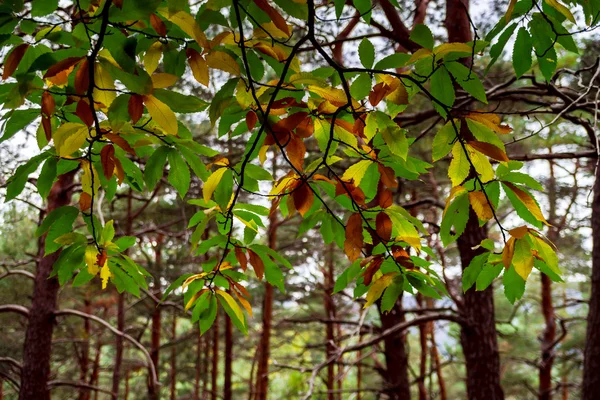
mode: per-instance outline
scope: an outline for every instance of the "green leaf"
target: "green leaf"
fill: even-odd
[[[446,108],[453,106],[455,99],[455,92],[452,80],[445,67],[443,65],[438,67],[432,75],[430,81],[430,94],[437,100],[432,100],[433,105],[440,114],[445,117],[447,113]],[[445,107],[441,106],[438,102],[441,102]]]
[[[518,32],[513,51],[513,55],[512,57],[514,70],[517,78],[518,78],[526,72],[531,69],[532,63],[532,42],[530,34],[525,28],[521,27]]]
[[[430,29],[426,25],[422,24],[418,24],[414,26],[414,27],[410,35],[409,39],[414,42],[425,48],[430,49],[428,50],[433,50],[434,44],[434,39]]]
[[[490,49],[490,54],[491,60],[488,64],[485,70],[486,75],[491,67],[497,60],[502,54],[503,49],[505,48],[506,44],[514,32],[518,25],[519,24],[513,23],[507,28],[503,31],[498,40]]]
[[[362,64],[365,68],[370,69],[373,65],[375,57],[375,50],[373,45],[367,38],[363,38],[358,48],[358,52],[360,60]]]
[[[525,290],[525,281],[515,270],[514,266],[511,265],[509,269],[505,270],[503,278],[504,290],[506,298],[513,304],[516,300],[520,299],[523,295]]]
[[[385,313],[389,312],[395,306],[396,302],[402,293],[404,284],[404,279],[403,275],[398,275],[394,280],[386,289],[381,298],[381,310]]]
[[[408,149],[409,145],[406,136],[406,130],[403,129],[396,126],[397,127],[389,127],[381,131],[382,136],[387,146],[391,153],[398,156],[404,160],[406,160],[408,155]]]
[[[179,152],[171,148],[168,153],[169,168],[168,179],[169,183],[176,189],[181,198],[184,198],[189,188],[191,178],[189,169],[186,163],[179,153]]]
[[[33,0],[32,2],[31,15],[35,17],[45,16],[52,13],[56,11],[58,7],[58,0]]]
[[[440,227],[440,236],[445,247],[457,240],[459,236],[463,233],[466,227],[469,216],[469,204],[468,195],[464,193],[455,198],[448,207],[442,220]],[[454,233],[451,233],[451,228],[454,227]]]
[[[449,62],[445,64],[447,69],[452,75],[457,83],[467,92],[475,98],[480,101],[487,104],[485,89],[481,81],[473,70],[458,62]]]
[[[461,184],[468,176],[471,169],[471,164],[468,157],[465,152],[462,145],[458,139],[453,145],[452,152],[453,157],[448,170],[448,175],[451,180],[453,186],[457,186]]]
[[[353,0],[354,5],[364,20],[367,24],[370,24],[371,16],[371,9],[372,7],[371,0]]]
[[[436,134],[433,140],[432,149],[432,158],[433,162],[437,161],[446,156],[452,149],[453,144],[456,139],[456,133],[452,121],[448,121]],[[456,130],[460,132],[460,120],[455,120],[454,123],[456,126]]]
[[[534,215],[527,207],[507,185],[501,184],[503,189],[511,203],[517,213],[517,215],[525,221],[540,229],[542,228],[542,222],[537,219]],[[522,186],[518,188],[528,193]],[[531,196],[534,201],[536,200]]]
[[[490,253],[486,252],[474,257],[469,264],[468,267],[463,270],[462,281],[462,287],[464,293],[471,288],[475,283],[477,279],[489,257]]]
[[[217,310],[217,301],[215,296],[211,295],[209,299],[209,304],[206,310],[200,315],[199,320],[199,326],[201,334],[204,334],[213,324],[216,318]]]
[[[29,175],[35,171],[41,163],[43,161],[51,155],[47,152],[44,152],[30,159],[24,164],[20,165],[16,170],[13,176],[9,178],[7,187],[5,200],[6,202],[11,200],[18,196],[23,190],[27,182]]]
[[[3,119],[7,119],[7,121],[3,127],[4,134],[0,139],[0,143],[4,142],[12,137],[19,131],[23,129],[27,126],[31,124],[33,120],[40,116],[41,109],[37,108],[28,108],[30,109],[14,110],[8,113]]]
[[[37,185],[38,191],[40,195],[43,199],[47,198],[49,194],[55,179],[57,175],[57,169],[58,159],[54,157],[49,157],[44,163],[41,170],[37,181]]]
[[[478,277],[476,283],[476,291],[482,291],[488,288],[491,283],[499,276],[503,269],[503,263],[499,263],[497,264],[485,264]]]
[[[408,61],[411,57],[411,55],[407,53],[395,53],[385,57],[376,63],[374,69],[379,70],[394,69],[399,68],[405,66]]]
[[[360,73],[357,77],[352,83],[350,87],[350,94],[354,99],[359,100],[366,98],[369,94],[371,90],[372,80],[368,74],[364,73]]]
[[[216,290],[217,295],[220,303],[225,311],[228,315],[235,326],[241,331],[245,334],[247,334],[247,328],[245,322],[245,317],[241,309],[237,303],[232,296],[225,292],[221,290]]]
[[[158,182],[163,176],[163,172],[164,168],[170,148],[165,146],[161,146],[152,153],[147,162],[144,171],[144,179],[146,183],[148,190],[154,190]]]
[[[346,288],[351,281],[354,280],[361,270],[360,261],[356,260],[352,265],[347,268],[340,274],[336,280],[332,294],[338,293]]]

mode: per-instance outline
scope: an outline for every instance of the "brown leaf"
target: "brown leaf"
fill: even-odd
[[[81,211],[85,211],[89,209],[90,209],[92,201],[91,195],[85,192],[82,192],[79,199],[79,206]]]
[[[302,138],[307,138],[313,135],[314,131],[314,126],[313,119],[309,116],[307,116],[296,128],[296,135]]]
[[[515,247],[515,243],[516,239],[514,237],[510,237],[506,243],[502,254],[502,261],[506,269],[508,269],[512,263],[512,259],[514,255]]]
[[[302,171],[303,167],[304,158],[306,153],[306,148],[302,139],[298,138],[296,135],[292,134],[290,137],[290,141],[286,147],[286,152],[291,163],[297,170]]]
[[[248,248],[249,261],[253,268],[257,277],[261,280],[263,279],[264,273],[264,264],[261,258],[253,251],[249,249]]]
[[[51,78],[55,76],[64,71],[68,70],[81,61],[85,57],[71,57],[60,61],[54,65],[49,68],[43,77],[44,79]]]
[[[123,0],[112,0],[112,2],[115,6],[116,7],[120,9],[122,9],[123,5]]]
[[[255,4],[265,12],[270,18],[274,25],[288,36],[290,36],[289,28],[284,18],[271,6],[267,0],[254,0]]]
[[[371,284],[374,275],[380,268],[384,260],[382,256],[378,256],[372,260],[362,274],[362,275],[364,279],[364,284],[368,286],[369,285]]]
[[[104,175],[108,181],[110,180],[114,173],[115,167],[115,159],[114,155],[115,151],[113,145],[107,145],[102,148],[100,153],[102,166]]]
[[[388,189],[383,189],[378,195],[378,203],[381,208],[386,208],[390,207],[393,203],[393,193],[392,191]]]
[[[86,99],[81,99],[78,103],[76,109],[76,115],[89,127],[94,124],[94,117],[93,112],[91,108]]]
[[[41,111],[44,116],[49,117],[53,115],[55,111],[55,101],[53,97],[50,93],[45,91],[42,95],[41,104]]]
[[[492,144],[484,142],[476,141],[469,141],[468,143],[471,147],[489,157],[498,161],[507,162],[510,160],[504,151],[498,147]]]
[[[292,194],[294,205],[296,209],[303,217],[311,208],[313,204],[314,200],[314,194],[311,189],[307,183],[303,182]]]
[[[235,256],[241,267],[244,272],[246,271],[247,267],[247,259],[246,255],[240,247],[236,247],[235,250]]]
[[[128,102],[128,111],[131,118],[134,124],[137,123],[143,114],[143,96],[137,95],[132,95]]]
[[[305,112],[298,112],[280,120],[272,126],[272,131],[277,133],[280,132],[289,132],[295,129],[309,114]]]
[[[166,25],[164,23],[160,17],[159,17],[155,14],[151,14],[150,17],[150,22],[152,26],[159,36],[165,37],[167,33]]]
[[[117,181],[119,185],[123,182],[125,175],[124,170],[120,161],[118,158],[114,158],[113,160],[115,164],[115,170],[117,178]]]
[[[50,141],[52,136],[52,128],[51,119],[43,115],[42,116],[42,124],[47,141]]]
[[[75,76],[74,84],[76,93],[82,95],[88,92],[89,88],[89,64],[87,59],[85,59],[80,64]]]
[[[345,236],[344,249],[347,256],[350,261],[354,261],[359,258],[362,250],[363,242],[362,218],[359,213],[355,213],[350,216],[347,223],[345,232]]]
[[[388,86],[383,82],[379,82],[381,83],[376,84],[373,88],[369,95],[369,101],[372,105],[373,106],[377,106],[382,99],[389,93]]]
[[[529,234],[529,228],[528,230],[527,226],[519,226],[521,227],[514,228],[510,230],[509,229],[509,234],[517,239],[522,239],[528,232]]]
[[[27,43],[23,43],[13,49],[10,54],[6,58],[4,64],[4,69],[2,79],[5,80],[11,76],[17,68],[25,53],[29,46]]]
[[[245,121],[249,131],[253,130],[257,122],[258,118],[256,113],[252,110],[250,110],[246,115]]]
[[[396,188],[398,185],[394,170],[392,168],[378,163],[378,169],[380,173],[381,178],[380,176],[381,181],[386,187],[391,188]]]
[[[106,251],[103,250],[102,252],[97,255],[97,265],[101,267],[106,263],[108,257]]]
[[[125,151],[135,156],[137,155],[135,151],[129,144],[127,141],[118,135],[113,133],[107,133],[103,135],[105,136],[104,137],[112,142],[117,145]]]
[[[378,236],[386,242],[390,240],[392,233],[392,222],[390,217],[384,212],[380,212],[376,218],[376,232]]]

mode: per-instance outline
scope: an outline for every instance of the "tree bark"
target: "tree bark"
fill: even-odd
[[[428,395],[427,390],[425,385],[425,381],[427,373],[427,356],[429,352],[428,349],[428,342],[427,338],[430,325],[429,321],[428,323],[419,324],[420,358],[419,375],[417,379],[417,384],[419,396],[419,400],[428,400]],[[423,308],[423,298],[422,294],[418,293],[416,297],[419,308]]]
[[[162,308],[157,304],[152,312],[151,323],[151,339],[150,352],[152,363],[153,363],[158,377],[159,373],[160,352],[161,336]],[[155,286],[155,295],[157,298],[161,298],[161,283],[162,251],[164,236],[165,235],[159,234],[156,239],[154,268],[155,272],[153,281]],[[148,380],[148,398],[151,400],[157,400],[159,397],[159,388],[152,384],[151,380]]]
[[[177,346],[173,345],[171,348],[171,362],[170,379],[171,388],[170,400],[176,400],[176,394],[177,372]],[[171,331],[171,339],[174,343],[177,338],[176,330],[177,324],[177,315],[175,311],[172,318]]]
[[[386,369],[384,373],[385,386],[384,391],[391,400],[406,400],[411,398],[410,393],[410,383],[408,375],[408,357],[405,345],[405,330],[397,335],[387,336],[384,340],[384,352],[386,364]],[[379,307],[382,332],[390,328],[405,321],[401,295],[396,302],[394,308],[388,313],[383,313]]]
[[[326,319],[332,320],[336,320],[336,310],[332,294],[334,286],[334,249],[333,243],[328,246],[327,252],[326,267],[324,270],[324,299]],[[326,323],[326,338],[327,342],[326,351],[326,358],[329,359],[335,353],[335,325],[332,323]],[[334,400],[336,396],[334,395],[335,372],[335,363],[329,363],[327,367],[327,380],[328,400]]]
[[[274,295],[274,290],[273,286],[266,282],[265,285],[265,292],[263,301],[262,316],[262,330],[260,342],[258,349],[258,358],[255,391],[255,400],[266,400],[268,387],[268,363],[270,355],[270,343]],[[272,206],[269,218],[268,243],[270,248],[276,249],[277,233],[278,224],[275,211]]]
[[[224,359],[225,363],[224,368],[224,379],[223,400],[232,400],[232,372],[233,350],[233,335],[232,322],[228,315],[225,319],[225,354]]]
[[[193,400],[200,400],[200,383],[202,375],[202,347],[203,349],[202,342],[203,344],[202,336],[199,330],[196,345],[196,357],[195,374],[194,395]]]
[[[217,311],[216,317],[212,327],[213,332],[212,345],[212,359],[211,382],[211,400],[217,400],[218,386],[217,380],[218,376],[219,346],[219,317],[220,313]]]
[[[584,363],[582,389],[582,400],[590,400],[597,399],[598,393],[600,393],[600,328],[600,169],[598,165],[596,167],[593,199],[591,214],[592,238],[593,242],[592,255],[591,295],[589,301],[589,311],[587,321],[587,332],[584,356]]]
[[[55,320],[54,315],[57,305],[57,296],[59,285],[56,277],[49,278],[54,264],[60,255],[59,251],[44,257],[44,237],[38,241],[40,260],[37,265],[32,302],[24,342],[23,364],[21,374],[21,386],[19,394],[19,400],[50,400],[50,393],[47,386],[50,370],[50,363],[52,344],[52,338]],[[70,187],[74,179],[75,171],[60,176],[54,184],[48,197],[47,211],[49,212],[57,208],[70,204],[72,195]]]

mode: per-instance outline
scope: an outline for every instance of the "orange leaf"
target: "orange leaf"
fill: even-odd
[[[382,256],[378,256],[372,260],[369,264],[366,269],[362,274],[364,278],[364,284],[368,286],[369,285],[371,284],[374,275],[380,268],[383,262],[383,258]]]
[[[542,222],[547,225],[549,225],[544,216],[541,210],[535,200],[529,194],[512,183],[503,181],[503,184],[509,187],[519,199],[531,213],[536,219]]]
[[[376,232],[378,236],[386,242],[390,240],[392,233],[392,222],[390,217],[384,212],[380,212],[376,218]]]
[[[509,161],[509,159],[505,152],[498,147],[492,144],[484,142],[476,141],[469,141],[468,144],[476,150],[489,157],[498,161],[507,162]]]
[[[261,258],[253,251],[249,249],[248,248],[249,261],[253,268],[259,280],[262,280],[264,275],[264,264]]]
[[[515,249],[514,250],[516,240],[514,237],[510,237],[506,243],[502,254],[502,261],[506,269],[510,267],[514,253]]]
[[[307,183],[303,182],[292,194],[294,205],[296,209],[303,217],[311,208],[313,204],[314,200],[314,194],[311,189]]]
[[[292,134],[290,137],[290,141],[286,147],[286,151],[289,159],[292,164],[297,170],[302,171],[303,167],[304,157],[306,152],[306,148],[302,139],[298,138],[296,135]]]
[[[274,124],[272,128],[273,132],[288,132],[294,130],[309,114],[305,112],[298,112],[280,120]]]
[[[235,251],[235,256],[241,267],[244,272],[246,271],[247,267],[247,258],[245,254],[241,248],[236,246]]]
[[[166,27],[162,19],[155,14],[151,14],[150,17],[150,21],[151,25],[157,33],[159,35],[163,37],[165,37],[167,33]]]
[[[83,59],[83,57],[71,57],[60,61],[54,65],[49,68],[42,78],[46,79],[51,78],[56,76],[62,72],[70,69]]]
[[[104,137],[112,142],[117,145],[125,151],[135,156],[137,155],[135,151],[129,144],[127,141],[118,135],[113,133],[107,133],[103,135],[105,136]]]
[[[4,69],[2,79],[5,80],[11,76],[17,68],[25,53],[29,46],[29,44],[24,43],[14,48],[11,52],[6,58],[4,65]]]
[[[78,103],[76,109],[76,115],[89,127],[94,124],[94,119],[93,112],[86,99],[81,99]]]
[[[79,205],[80,211],[85,211],[89,209],[90,209],[91,205],[92,199],[91,195],[85,192],[82,192],[79,199]]]
[[[200,53],[194,49],[189,48],[185,51],[188,59],[188,63],[191,69],[193,75],[196,80],[203,85],[208,87],[210,79],[208,67],[207,63]]]
[[[526,226],[522,226],[520,227],[519,227],[509,230],[509,234],[517,239],[522,239],[529,231],[529,230]]]
[[[128,111],[131,118],[134,124],[137,123],[142,116],[143,112],[143,97],[139,95],[132,95],[128,102]]]
[[[308,116],[301,122],[300,122],[296,128],[296,135],[302,138],[307,138],[313,135],[314,131],[314,126],[313,119],[309,116]]]
[[[470,203],[472,208],[476,214],[479,219],[483,221],[487,221],[494,217],[493,210],[490,205],[486,196],[483,192],[478,191],[474,191],[468,193]]]
[[[381,83],[376,84],[373,88],[369,95],[369,101],[372,105],[373,106],[377,106],[382,99],[389,93],[388,86],[383,82],[379,82]]]
[[[388,189],[383,189],[378,195],[378,202],[379,206],[383,208],[387,208],[391,206],[393,203],[393,195],[392,191]]]
[[[359,258],[363,244],[362,216],[358,213],[356,213],[351,215],[346,226],[345,235],[344,249],[346,254],[350,261],[354,261]]]

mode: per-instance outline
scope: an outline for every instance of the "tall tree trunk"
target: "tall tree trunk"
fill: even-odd
[[[266,400],[268,387],[268,363],[270,355],[270,342],[272,322],[272,318],[274,295],[274,290],[273,286],[266,282],[265,285],[265,291],[262,310],[262,330],[258,352],[258,358],[255,391],[255,400]],[[276,250],[277,234],[278,223],[274,206],[272,206],[269,218],[268,243],[270,248]]]
[[[85,341],[82,345],[82,350],[80,366],[80,382],[86,382],[89,370],[90,343],[91,337],[91,324],[90,320],[86,318],[83,323],[84,323],[84,337]],[[84,312],[90,315],[92,311],[91,302],[88,293],[86,291],[84,302]],[[81,388],[79,394],[78,400],[90,400],[90,390],[85,388]]]
[[[541,307],[545,322],[545,327],[542,335],[541,344],[541,357],[539,371],[539,377],[538,400],[551,400],[553,387],[552,382],[552,372],[555,356],[556,321],[554,315],[555,311],[553,303],[552,292],[552,280],[546,275],[541,273]],[[549,220],[551,224],[556,224],[556,200],[557,202],[556,181],[554,171],[554,162],[549,160],[550,178],[548,185]],[[548,232],[548,238],[552,243],[556,242],[559,236],[559,227],[553,225]]]
[[[50,372],[50,363],[53,331],[55,322],[54,313],[56,309],[59,284],[56,277],[49,278],[53,265],[60,255],[59,251],[44,257],[44,237],[38,241],[40,260],[37,265],[37,269],[34,284],[33,296],[24,343],[23,364],[21,372],[21,386],[19,394],[19,400],[50,400],[50,395],[47,385]],[[74,179],[75,171],[60,176],[54,184],[48,197],[47,211],[49,212],[57,208],[70,204],[72,195],[71,186]]]
[[[225,319],[225,352],[224,361],[225,361],[224,368],[224,381],[223,400],[232,400],[232,372],[233,350],[233,335],[232,322],[228,315]]]
[[[158,377],[159,375],[160,351],[162,323],[162,309],[159,304],[156,304],[151,316],[151,336],[150,355]],[[162,251],[164,239],[164,235],[159,234],[156,239],[154,267],[155,273],[153,281],[155,286],[155,295],[157,298],[161,298],[162,257]],[[160,388],[155,386],[149,378],[148,383],[148,398],[151,400],[157,400],[159,397]]]
[[[491,285],[483,291],[468,290],[464,295],[461,311],[466,321],[461,330],[461,342],[465,359],[467,372],[466,383],[469,400],[495,400],[504,399],[504,394],[500,382],[500,362],[498,349],[493,296],[493,289]],[[468,42],[472,40],[471,28],[469,18],[469,0],[446,0],[446,18],[445,22],[449,42]],[[485,250],[481,248],[472,249],[488,236],[485,228],[480,228],[476,214],[471,209],[466,229],[458,241],[458,246],[463,270],[468,266],[473,258]],[[469,64],[471,60],[465,59],[465,63]]]
[[[219,318],[220,314],[217,310],[216,318],[213,324],[212,328],[213,332],[212,345],[212,359],[211,382],[211,400],[217,400],[218,386],[217,380],[218,378],[219,348]]]
[[[419,325],[420,358],[419,373],[417,380],[417,384],[419,396],[419,400],[427,400],[428,398],[427,390],[425,385],[425,381],[427,373],[427,368],[428,342],[427,337],[428,335],[429,323],[427,322]],[[424,303],[422,294],[418,293],[416,297],[419,308],[423,308],[423,303]]]
[[[335,304],[332,296],[334,285],[334,250],[333,243],[328,246],[327,251],[326,267],[324,270],[324,300],[326,319],[331,320],[335,320],[336,316]],[[326,338],[327,342],[326,349],[326,358],[329,359],[335,353],[335,325],[332,323],[326,323]],[[327,380],[328,400],[334,400],[336,396],[334,395],[335,367],[335,363],[329,363],[327,367]]]
[[[405,330],[397,335],[387,336],[384,340],[384,351],[386,364],[386,368],[384,377],[385,383],[384,391],[391,400],[405,400],[410,399],[410,383],[408,375],[408,357],[405,345]],[[397,300],[395,305],[389,313],[383,313],[379,308],[382,332],[383,331],[405,321],[404,312],[402,304],[402,294]]]
[[[447,400],[447,392],[444,378],[442,372],[442,368],[439,354],[437,349],[437,345],[435,337],[435,325],[431,321],[430,334],[430,342],[431,360],[432,366],[435,370],[438,379],[439,395],[439,400]],[[426,300],[427,307],[432,308],[434,304],[433,299],[428,297]]]
[[[123,337],[118,334],[115,338],[115,355],[113,368],[112,387],[112,400],[118,400],[118,396],[120,387],[121,372],[121,368],[123,356],[124,344]],[[125,297],[124,293],[118,294],[117,315],[117,329],[123,333],[125,329],[125,311],[124,307]],[[132,189],[129,188],[127,200],[127,212],[126,227],[125,231],[126,235],[131,235],[133,223],[132,216],[132,208],[133,194]],[[126,254],[130,253],[128,248]]]
[[[194,393],[193,400],[200,400],[200,383],[202,375],[202,348],[203,350],[202,342],[203,344],[202,336],[199,330],[196,345],[196,357],[195,374]]]
[[[174,344],[171,348],[171,366],[170,375],[171,393],[171,397],[170,395],[171,400],[176,400],[176,394],[177,372],[177,346]],[[177,338],[176,330],[177,324],[177,315],[174,310],[171,327],[171,339],[174,343]]]
[[[356,400],[361,400],[362,395],[361,397],[362,373],[362,350],[359,350],[357,354],[357,358],[358,362],[357,366],[356,389]],[[360,334],[359,336],[359,342],[363,341],[362,340],[362,336]]]
[[[587,332],[584,356],[584,364],[582,388],[582,400],[590,400],[597,399],[600,392],[600,297],[600,166],[597,164],[595,178],[591,217],[592,237],[593,242],[592,255],[591,294],[589,301],[589,311],[587,321]]]

